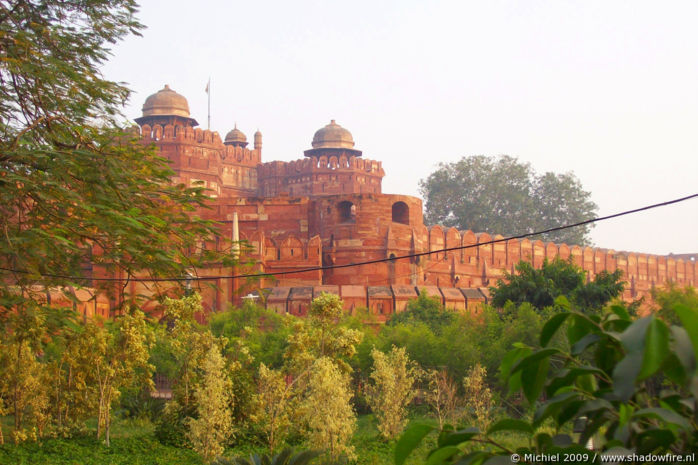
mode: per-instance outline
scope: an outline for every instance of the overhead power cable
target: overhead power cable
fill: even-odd
[[[435,250],[409,254],[393,257],[370,260],[345,264],[309,267],[304,269],[265,273],[253,273],[234,275],[200,276],[167,277],[157,278],[140,278],[136,277],[120,278],[95,277],[91,278],[53,274],[42,274],[38,276],[49,278],[75,280],[88,280],[106,282],[122,282],[128,280],[132,282],[174,282],[197,281],[209,281],[221,279],[256,278],[294,274],[354,267],[377,263],[390,262],[458,250],[469,249],[516,239],[520,239],[581,226],[670,205],[693,199],[698,197],[698,193],[691,195],[626,211],[570,224],[522,234],[495,239],[481,243],[451,247]],[[0,267],[0,270],[23,274],[34,274],[29,271]]]

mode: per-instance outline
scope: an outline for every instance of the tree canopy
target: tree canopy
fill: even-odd
[[[91,277],[93,264],[119,270],[127,276],[146,272],[156,275],[183,276],[185,269],[201,263],[206,257],[187,253],[213,232],[213,224],[193,217],[194,209],[204,205],[206,198],[202,189],[170,184],[171,170],[154,148],[145,146],[128,130],[120,111],[129,94],[127,87],[103,77],[99,68],[109,56],[109,47],[130,34],[138,34],[142,27],[135,17],[137,6],[134,0],[68,0],[57,2],[46,0],[2,0],[0,4],[0,231],[0,308],[20,307],[35,284],[46,286],[91,285],[90,281],[71,277]]]
[[[621,295],[625,283],[621,281],[622,273],[619,269],[612,273],[603,271],[596,276],[593,281],[587,282],[586,277],[586,272],[570,262],[558,258],[551,261],[545,261],[540,269],[536,269],[528,262],[520,262],[516,267],[516,274],[505,273],[505,280],[498,280],[496,287],[490,288],[493,306],[503,308],[508,301],[518,305],[525,302],[529,303],[538,310],[553,306],[557,297],[563,296],[573,303],[577,309],[584,311],[598,311],[612,299]]]
[[[398,313],[394,313],[386,323],[389,326],[397,326],[407,324],[423,323],[429,327],[432,331],[438,332],[444,327],[448,326],[456,318],[454,313],[445,312],[443,307],[438,298],[428,296],[427,292],[420,292],[417,298],[409,301],[405,310]]]
[[[504,235],[516,235],[587,220],[596,216],[597,205],[592,201],[590,192],[584,190],[579,179],[570,172],[561,174],[547,172],[541,175],[537,174],[529,163],[520,162],[514,157],[503,155],[498,157],[484,156],[465,157],[454,163],[440,164],[438,169],[420,182],[420,191],[426,202],[425,219],[427,223]],[[589,232],[592,224],[541,235],[540,239],[571,244],[590,245]]]

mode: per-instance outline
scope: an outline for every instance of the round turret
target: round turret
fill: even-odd
[[[330,153],[344,152],[351,156],[361,156],[361,151],[354,149],[354,141],[351,132],[336,123],[335,120],[331,120],[329,124],[320,129],[315,132],[312,142],[312,149],[304,152],[306,156],[319,156],[326,153]]]
[[[262,146],[262,133],[258,130],[257,130],[254,135],[254,149],[257,150],[261,150]]]
[[[225,137],[224,144],[229,145],[242,147],[246,147],[248,143],[245,134],[237,128],[236,124],[234,129],[228,132]]]

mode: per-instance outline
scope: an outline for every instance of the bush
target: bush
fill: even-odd
[[[511,393],[521,391],[534,410],[532,419],[503,418],[484,431],[473,428],[457,431],[444,429],[439,438],[439,446],[430,454],[443,459],[440,463],[482,464],[487,461],[508,460],[510,455],[572,453],[583,457],[590,463],[594,454],[585,448],[587,441],[593,438],[595,450],[606,451],[621,455],[638,454],[690,453],[698,449],[698,429],[695,422],[696,390],[696,360],[698,356],[698,313],[696,309],[677,304],[673,309],[680,324],[670,325],[653,315],[634,320],[623,305],[614,305],[604,316],[590,315],[576,311],[565,311],[551,317],[540,332],[540,350],[521,344],[506,355],[501,367]],[[434,427],[427,424],[416,424],[407,430],[396,447],[396,464],[401,465],[409,454]],[[495,439],[502,431],[524,433],[518,445],[504,445]],[[566,325],[567,344],[562,348],[554,347],[551,341],[554,335]],[[581,434],[573,436],[569,434],[573,424],[581,426]],[[466,455],[461,452],[472,447],[480,450]],[[664,386],[661,391],[655,387],[661,380]],[[553,426],[552,432],[544,426]]]
[[[164,445],[174,446],[180,448],[189,448],[191,446],[187,438],[188,429],[187,424],[187,418],[194,417],[196,413],[196,408],[192,407],[186,409],[174,401],[170,401],[164,409],[156,425],[154,433],[157,440]]]
[[[128,389],[124,391],[120,400],[121,408],[121,414],[124,418],[143,419],[147,419],[154,423],[158,420],[164,409],[166,402],[164,399],[153,398],[147,390],[139,389]]]

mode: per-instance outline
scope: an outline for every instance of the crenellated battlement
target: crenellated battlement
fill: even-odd
[[[164,125],[156,124],[153,125],[145,124],[140,127],[140,134],[143,140],[157,142],[188,142],[198,144],[204,144],[224,147],[219,134],[215,131],[205,130],[185,125],[171,124]]]
[[[382,180],[385,174],[381,162],[362,158],[357,156],[324,156],[301,159],[288,162],[273,162],[261,164],[258,169],[258,175],[260,195],[267,196],[272,196],[286,193],[290,195],[329,195],[353,193],[380,193]]]
[[[504,238],[500,235],[491,236],[487,233],[475,233],[469,230],[459,231],[455,228],[446,229],[436,224],[431,227],[416,228],[414,241],[416,253],[455,247],[468,247],[446,252],[437,252],[426,257],[424,268],[429,270],[424,281],[429,284],[446,284],[461,287],[483,286],[494,285],[498,279],[504,276],[504,271],[514,272],[516,264],[522,261],[530,262],[535,268],[540,268],[545,260],[549,261],[555,258],[570,260],[585,271],[590,279],[602,272],[622,271],[627,284],[624,298],[630,299],[648,295],[653,287],[663,287],[669,282],[682,286],[696,286],[698,277],[698,264],[695,260],[593,247],[586,247],[525,239],[512,239],[495,243],[488,242]],[[429,267],[435,262],[444,262],[448,264],[447,268]]]
[[[242,164],[252,166],[258,165],[261,161],[261,155],[260,150],[247,148],[238,146],[224,145],[219,133],[216,131],[205,130],[184,125],[163,125],[156,124],[152,126],[146,124],[138,128],[138,133],[145,142],[165,143],[176,143],[200,146],[213,149],[218,151],[222,163],[227,164]]]
[[[231,163],[242,164],[255,167],[261,163],[261,155],[260,151],[255,149],[253,150],[237,146],[223,145],[223,151],[221,157],[223,163],[229,164]]]
[[[175,124],[143,124],[137,131],[144,143],[152,143],[158,146],[162,155],[168,159],[177,174],[174,181],[190,185],[203,182],[203,186],[209,190],[209,194],[215,197],[227,196],[254,195],[257,191],[257,167],[261,161],[261,149],[250,149],[240,146],[225,145],[217,131],[205,130],[175,121]]]
[[[385,175],[381,162],[353,156],[349,157],[343,155],[338,157],[337,156],[299,159],[288,162],[278,161],[267,162],[262,164],[259,171],[260,176],[291,176],[301,174],[310,174],[318,172],[337,171],[352,171],[363,172],[376,175],[381,177]]]

